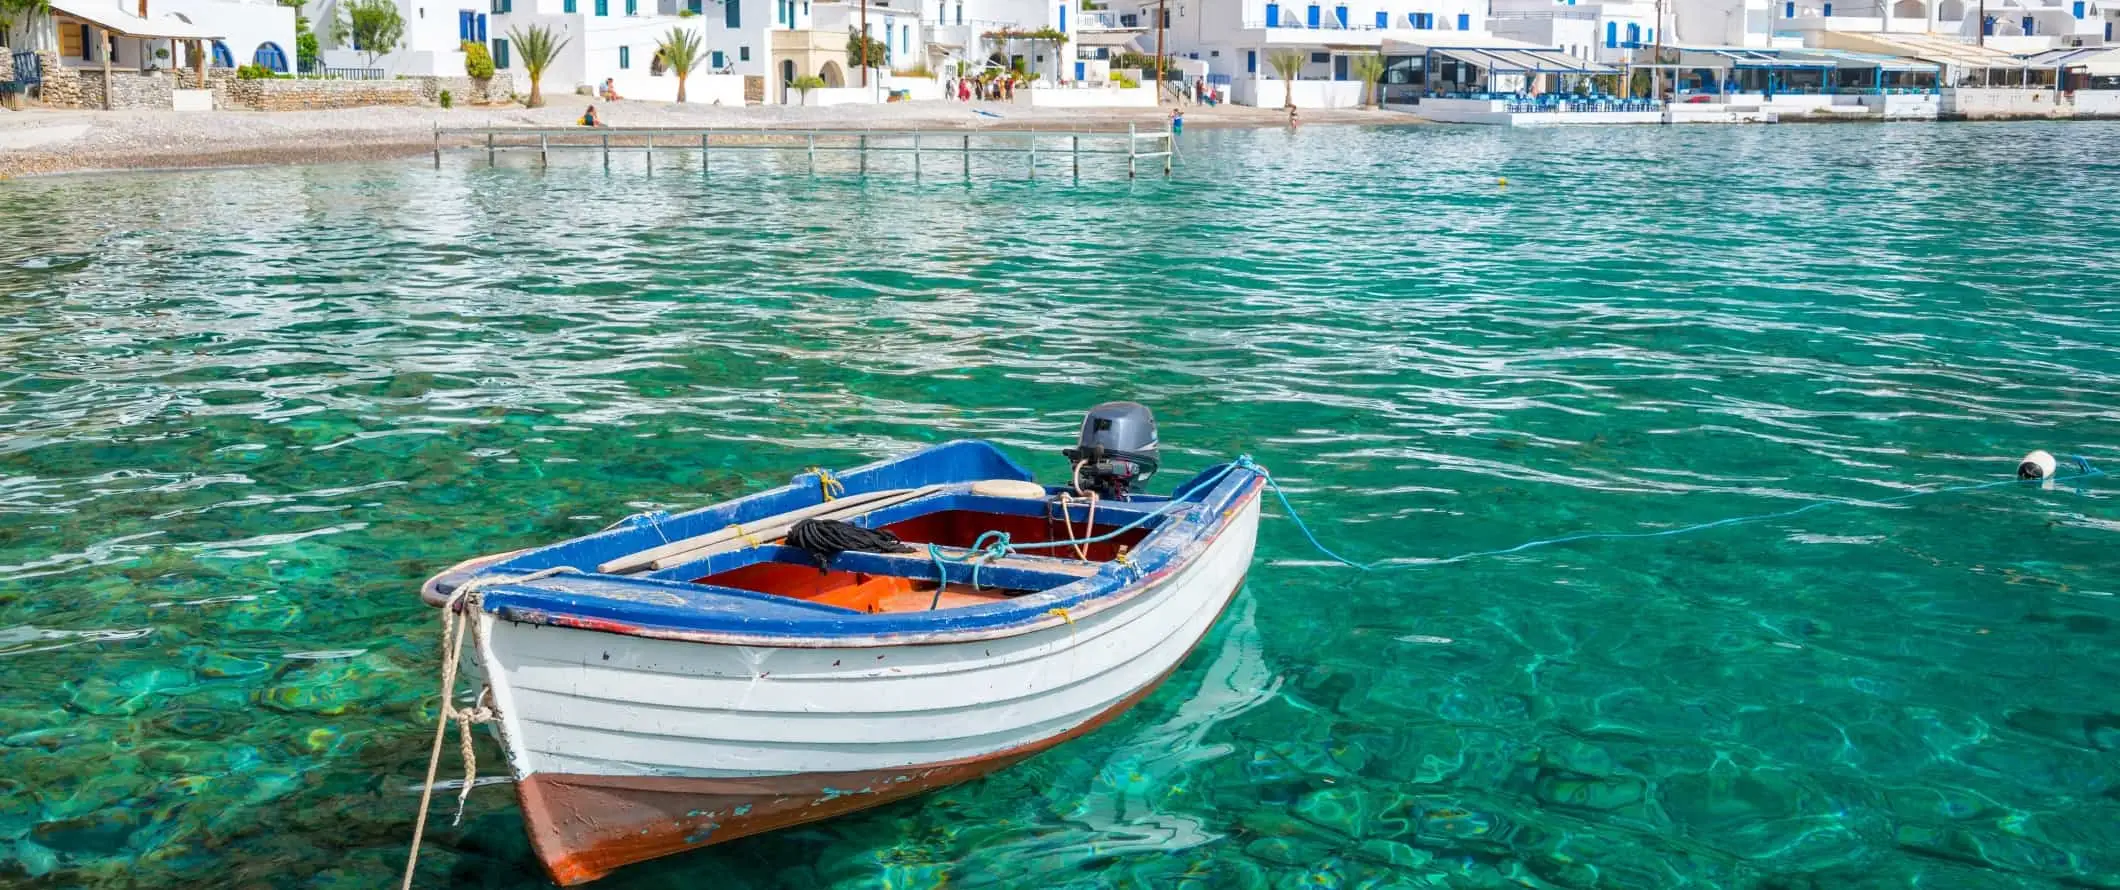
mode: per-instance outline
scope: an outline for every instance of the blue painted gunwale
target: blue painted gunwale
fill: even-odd
[[[673,516],[643,518],[599,533],[520,553],[477,570],[476,576],[508,577],[564,565],[579,570],[521,583],[501,583],[481,589],[480,607],[504,620],[649,637],[712,642],[766,642],[792,646],[875,645],[1008,636],[1071,619],[1068,611],[1092,609],[1154,585],[1196,557],[1228,524],[1244,501],[1257,497],[1265,476],[1249,466],[1213,466],[1177,488],[1175,499],[1194,502],[1142,526],[1150,531],[1131,554],[1131,566],[1103,563],[1091,577],[995,565],[979,570],[982,586],[1040,591],[989,604],[924,612],[870,614],[766,594],[682,581],[761,561],[801,561],[785,547],[750,548],[645,575],[594,574],[594,565],[653,546],[787,513],[823,500],[817,474],[800,474],[785,486]],[[836,474],[848,494],[995,479],[1031,480],[1031,474],[988,443],[968,440],[940,445]],[[875,512],[865,524],[884,525],[939,508],[1020,513],[1037,502],[976,496],[950,491]],[[933,580],[935,567],[922,555],[841,554],[833,567]],[[1100,528],[1119,525],[1164,506],[1172,498],[1142,497],[1099,505]],[[970,584],[971,565],[947,564],[950,584]]]

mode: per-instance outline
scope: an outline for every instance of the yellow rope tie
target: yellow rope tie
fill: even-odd
[[[727,528],[735,530],[737,538],[747,543],[749,547],[756,548],[762,546],[764,542],[759,538],[743,529],[740,523],[731,523]]]
[[[1063,607],[1055,607],[1048,610],[1047,614],[1060,616],[1071,628],[1074,624],[1074,620],[1068,610]]]
[[[808,469],[818,477],[823,500],[827,502],[833,501],[845,493],[845,485],[829,471],[819,466],[813,466]]]

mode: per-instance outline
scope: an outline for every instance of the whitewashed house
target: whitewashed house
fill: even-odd
[[[1650,0],[1493,0],[1489,26],[1493,34],[1543,47],[1556,47],[1568,55],[1588,61],[1619,64],[1635,58],[1640,48],[1655,45],[1658,31],[1657,4]],[[1664,23],[1667,27],[1671,16],[1667,7]]]
[[[520,73],[521,61],[508,36],[510,32],[545,26],[567,42],[544,77],[543,88],[548,98],[584,87],[598,92],[607,80],[624,99],[674,101],[678,80],[657,57],[657,49],[675,27],[700,35],[706,58],[687,80],[688,103],[739,105],[746,103],[744,77],[761,78],[766,74],[772,0],[498,0],[489,38],[497,69]]]
[[[465,72],[461,43],[468,40],[481,41],[489,39],[483,30],[489,27],[485,0],[460,0],[451,3],[438,0],[396,0],[406,28],[400,45],[389,52],[373,57],[363,48],[339,39],[332,24],[343,16],[338,0],[310,0],[303,8],[318,39],[323,67],[347,72],[378,68],[384,76],[463,76]]]
[[[208,68],[229,68],[255,63],[277,72],[292,73],[295,62],[295,12],[267,0],[51,0],[50,34],[38,41],[57,50],[62,66],[99,69],[107,62],[114,70],[195,69],[197,61],[188,50],[195,40],[206,49]]]
[[[1167,52],[1204,63],[1209,78],[1230,77],[1229,95],[1237,104],[1278,106],[1290,91],[1297,107],[1353,107],[1361,102],[1363,87],[1352,66],[1357,57],[1432,43],[1471,46],[1491,38],[1487,0],[1170,0],[1164,39]],[[1292,92],[1277,77],[1271,59],[1282,51],[1301,54],[1302,64]],[[1141,9],[1153,19],[1155,4],[1144,4]]]

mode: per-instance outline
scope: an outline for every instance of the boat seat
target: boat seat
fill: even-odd
[[[1044,500],[1048,497],[1044,487],[1034,482],[1022,480],[997,479],[977,482],[972,484],[968,490],[974,495],[1001,498]]]

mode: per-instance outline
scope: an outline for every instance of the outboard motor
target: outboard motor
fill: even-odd
[[[1135,402],[1109,402],[1093,407],[1085,417],[1076,447],[1062,450],[1063,455],[1078,466],[1076,477],[1083,488],[1105,498],[1124,499],[1129,491],[1145,483],[1159,468],[1159,446],[1157,429],[1151,410]]]

